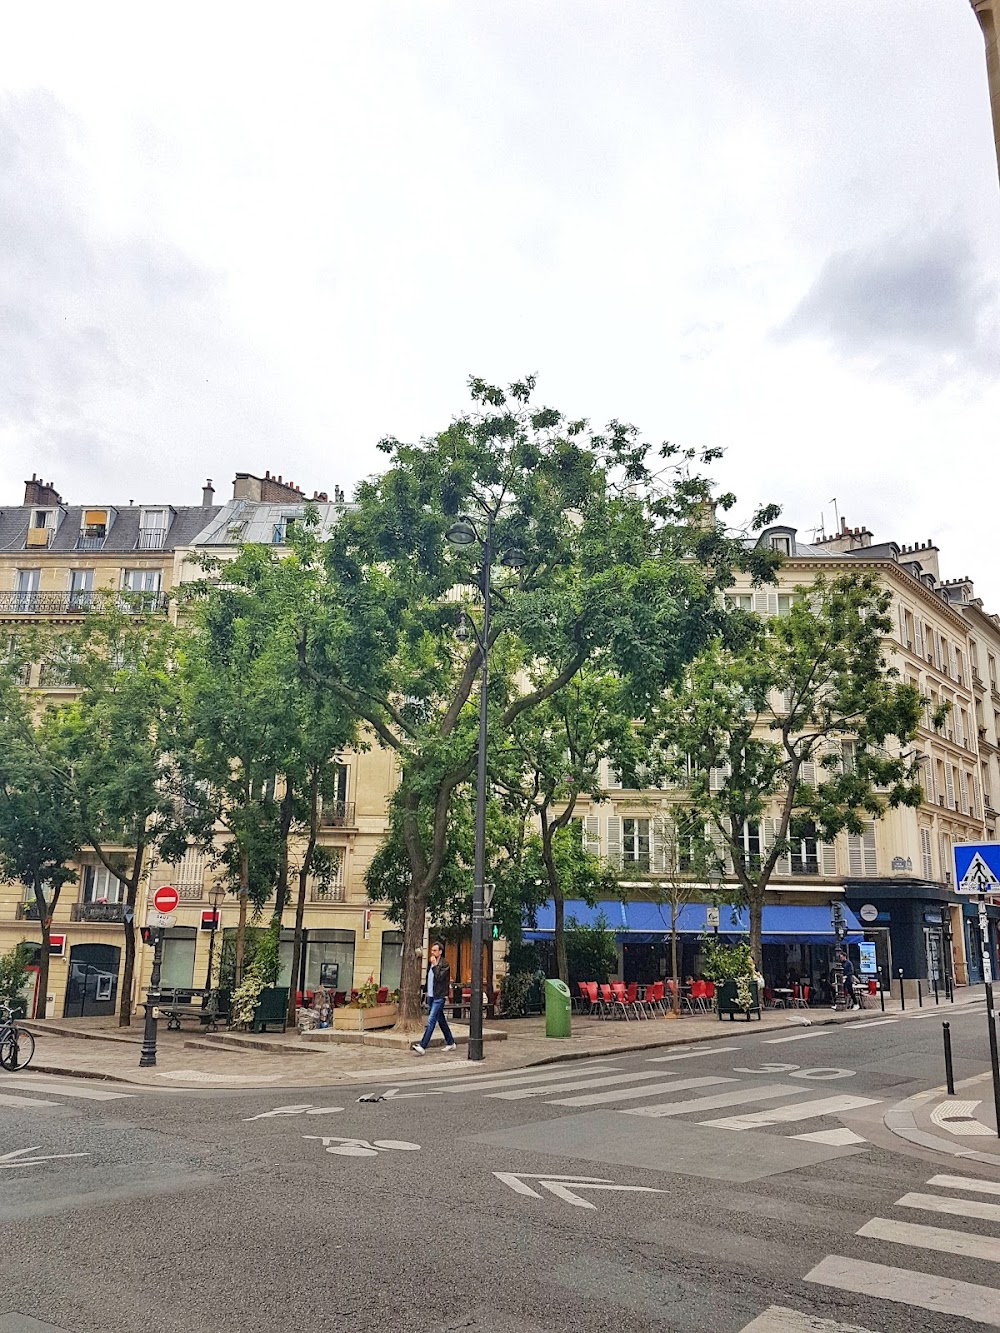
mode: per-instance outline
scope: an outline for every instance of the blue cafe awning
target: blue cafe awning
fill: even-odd
[[[616,900],[601,901],[593,907],[577,900],[565,903],[565,919],[573,917],[581,924],[593,926],[602,916],[607,925],[623,942],[636,941],[641,937],[650,940],[671,931],[671,910],[668,904],[634,901],[623,903]],[[802,905],[781,904],[764,906],[762,932],[764,943],[800,943],[833,944],[836,940],[828,905]],[[691,903],[679,907],[677,924],[678,934],[700,934],[712,931],[707,922],[707,904]],[[749,910],[724,905],[720,909],[719,935],[741,935],[749,933]],[[554,908],[550,901],[537,910],[535,928],[524,930],[524,938],[530,940],[552,939],[554,928]],[[849,934],[863,934],[863,928],[853,912],[844,905],[845,922]]]

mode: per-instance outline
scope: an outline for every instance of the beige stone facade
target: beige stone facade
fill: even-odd
[[[242,541],[257,541],[282,546],[290,526],[304,511],[307,496],[281,478],[240,473],[230,502],[217,506],[210,482],[203,491],[200,506],[70,506],[51,484],[34,478],[25,485],[24,503],[0,512],[0,635],[28,624],[73,625],[101,600],[124,591],[158,614],[177,614],[170,595],[180,583],[200,575],[199,554],[233,555]],[[300,977],[306,990],[336,972],[337,989],[351,990],[371,976],[382,985],[397,986],[402,939],[377,905],[368,903],[363,876],[386,831],[388,798],[396,783],[395,757],[376,746],[339,756],[335,802],[323,815],[320,843],[340,852],[340,875],[329,894],[310,884],[305,920],[306,940]],[[115,1011],[125,929],[120,887],[91,854],[82,855],[76,884],[65,886],[51,924],[57,947],[50,964],[47,1012],[56,1017]],[[216,892],[208,859],[193,847],[178,866],[153,862],[137,906],[135,927],[145,920],[153,891],[162,884],[175,885],[180,897],[175,926],[166,933],[163,984],[204,986],[212,931],[207,929],[215,901],[221,911],[215,951],[236,926],[237,903]],[[22,885],[0,882],[0,953],[21,941],[38,943],[34,904]],[[35,665],[23,682],[47,696],[68,695],[57,679],[47,678]],[[148,981],[152,950],[140,947],[132,1000],[135,1008]],[[294,919],[294,901],[284,914],[283,984],[290,984],[291,926]],[[324,493],[312,496],[324,523],[332,522],[344,495],[336,491],[332,504]]]

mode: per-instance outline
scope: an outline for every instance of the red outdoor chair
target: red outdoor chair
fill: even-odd
[[[601,1011],[601,1017],[609,1017],[613,1016],[614,1010],[614,996],[612,988],[610,984],[600,983],[599,988]]]
[[[378,1005],[382,1005],[388,1002],[389,988],[387,987],[382,987],[377,991],[376,1002]]]
[[[715,984],[711,981],[707,981],[703,983],[702,1000],[702,1007],[706,1012],[710,1012],[714,1006],[715,994]]]

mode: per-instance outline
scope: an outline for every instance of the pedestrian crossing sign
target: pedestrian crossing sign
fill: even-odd
[[[953,848],[956,892],[966,894],[1000,893],[1000,842],[973,844],[956,844]]]

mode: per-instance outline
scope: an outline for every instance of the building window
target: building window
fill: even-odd
[[[757,821],[748,821],[739,826],[735,834],[735,845],[734,852],[737,857],[741,856],[744,867],[752,871],[759,870],[761,862],[761,849],[760,826]]]
[[[94,569],[75,569],[70,571],[69,586],[68,609],[73,610],[87,610],[92,605],[94,573]]]
[[[777,599],[777,611],[779,616],[788,615],[796,599],[794,595],[788,594],[778,594]]]
[[[749,594],[738,594],[730,593],[725,595],[724,600],[726,607],[731,610],[737,610],[753,612],[753,597]]]
[[[30,612],[37,609],[40,574],[40,568],[17,569],[15,575],[15,586],[12,610],[19,612]]]
[[[109,903],[118,903],[124,899],[124,885],[107,867],[90,863],[83,866],[83,902],[88,903],[104,902]]]
[[[144,610],[154,610],[158,601],[161,583],[161,571],[157,569],[124,569],[122,579],[122,589],[128,596],[123,600],[132,608]]]
[[[143,509],[140,514],[140,522],[137,548],[142,549],[159,549],[163,547],[167,529],[167,515],[165,509]]]
[[[811,823],[804,829],[801,837],[791,839],[790,851],[791,867],[791,874],[819,875],[818,844],[815,825]]]
[[[623,861],[647,872],[650,868],[650,820],[646,818],[624,818],[623,823]]]
[[[925,880],[932,880],[933,874],[931,832],[929,828],[921,827],[920,832],[921,862],[922,875]]]
[[[789,536],[785,535],[774,535],[770,537],[769,542],[771,549],[783,555],[787,556],[791,556],[791,540]]]

